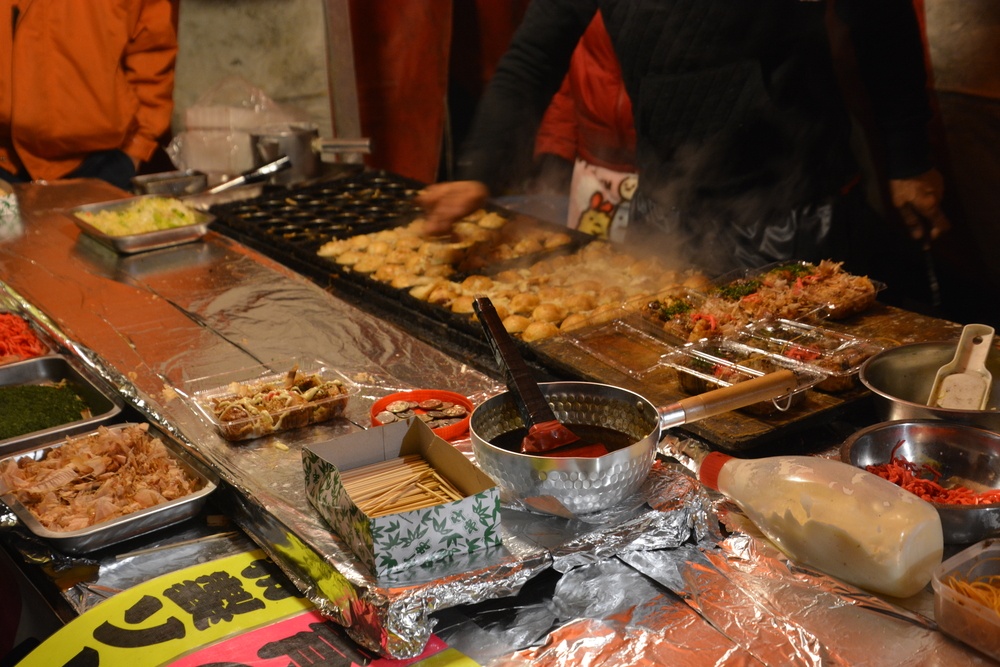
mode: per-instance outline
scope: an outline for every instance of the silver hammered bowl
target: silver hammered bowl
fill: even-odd
[[[470,418],[470,435],[477,464],[494,479],[505,494],[532,510],[568,518],[601,510],[615,505],[635,493],[647,477],[654,458],[661,431],[656,408],[643,397],[631,391],[604,384],[580,382],[552,382],[539,385],[558,420],[567,425],[580,424],[605,427],[628,436],[633,444],[599,457],[550,457],[513,452],[494,445],[491,441],[525,426],[513,398],[508,391],[492,397],[475,408]]]
[[[908,344],[886,350],[868,359],[860,369],[859,379],[874,395],[876,408],[881,420],[936,419],[975,426],[1000,433],[1000,350],[991,349],[986,364],[994,379],[986,410],[961,410],[928,406],[927,402],[938,369],[952,360],[958,342],[933,342]]]
[[[979,492],[1000,489],[1000,434],[971,426],[935,420],[897,420],[876,424],[852,434],[841,446],[840,454],[843,461],[861,468],[889,462],[897,445],[896,456],[917,464],[929,464],[941,472],[941,483],[946,487],[955,482]],[[958,505],[933,503],[941,519],[944,539],[947,544],[969,544],[994,535],[1000,535],[1000,504],[976,505]]]

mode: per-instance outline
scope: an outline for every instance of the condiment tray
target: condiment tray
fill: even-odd
[[[91,430],[97,426],[114,420],[123,410],[123,402],[120,396],[78,368],[62,355],[48,355],[0,366],[0,387],[57,383],[64,380],[90,408],[91,416],[64,424],[0,440],[0,454],[28,449],[39,443]]]

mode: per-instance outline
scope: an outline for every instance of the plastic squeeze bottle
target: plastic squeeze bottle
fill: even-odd
[[[791,559],[865,589],[895,597],[907,597],[918,593],[930,582],[933,571],[942,560],[943,536],[939,514],[931,504],[883,478],[843,462],[811,456],[777,456],[758,459],[740,459],[712,451],[702,460],[698,475],[703,484],[719,491],[736,503],[761,531]]]

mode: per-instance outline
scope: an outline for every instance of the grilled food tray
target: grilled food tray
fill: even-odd
[[[81,529],[61,532],[47,529],[31,511],[18,500],[14,492],[4,493],[0,498],[27,528],[37,536],[47,540],[60,550],[74,554],[87,553],[176,524],[194,516],[201,510],[210,495],[218,486],[218,476],[164,432],[150,425],[147,433],[160,439],[166,447],[169,454],[189,477],[197,481],[197,489],[185,496]],[[51,441],[45,446],[9,456],[0,461],[0,465],[27,457],[36,460],[42,459],[50,449],[65,445],[69,441],[96,435],[99,431],[95,430],[58,441]],[[134,424],[124,423],[106,427],[110,430],[123,429]]]
[[[98,379],[94,378],[61,355],[48,355],[0,366],[0,387],[66,382],[89,407],[92,416],[60,425],[5,439],[0,441],[0,454],[32,448],[39,443],[91,430],[98,425],[111,422],[122,412],[124,404],[120,396]],[[5,407],[0,406],[0,415]]]
[[[71,217],[84,234],[101,244],[121,254],[131,254],[188,243],[199,240],[208,232],[209,226],[214,220],[214,215],[193,208],[196,222],[192,224],[149,232],[117,236],[106,234],[92,225],[79,215],[84,213],[117,212],[122,211],[144,200],[163,199],[162,195],[143,195],[120,200],[83,205],[70,210]]]

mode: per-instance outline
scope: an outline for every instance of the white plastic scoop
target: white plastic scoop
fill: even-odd
[[[993,343],[994,328],[984,324],[969,324],[964,327],[953,359],[938,370],[929,396],[928,405],[932,407],[966,410],[982,410],[986,408],[989,399],[993,375],[984,366]]]

